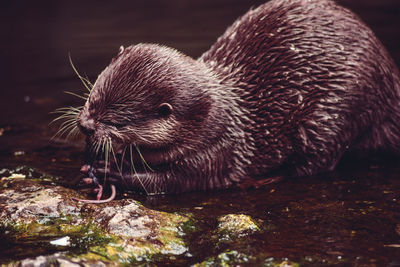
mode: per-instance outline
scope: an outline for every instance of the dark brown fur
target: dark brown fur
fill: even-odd
[[[400,152],[400,88],[399,71],[382,45],[367,26],[353,13],[329,0],[273,0],[250,11],[234,23],[197,61],[170,48],[152,44],[140,44],[124,49],[100,75],[78,119],[78,125],[88,136],[89,147],[100,140],[111,139],[121,171],[111,156],[111,166],[104,169],[94,160],[98,175],[107,171],[108,181],[119,184],[126,189],[143,189],[150,193],[166,193],[223,188],[242,182],[246,178],[266,178],[272,171],[284,166],[292,175],[303,176],[332,170],[343,154],[350,149],[384,149]],[[142,165],[139,153],[133,148],[132,157],[136,174],[131,169],[129,150],[131,144],[136,144],[153,171]]]

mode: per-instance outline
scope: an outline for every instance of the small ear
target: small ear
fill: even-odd
[[[172,108],[171,104],[167,103],[163,103],[158,106],[158,114],[161,116],[165,117],[171,114],[173,110],[173,106]]]

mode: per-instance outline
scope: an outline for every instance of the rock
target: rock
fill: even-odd
[[[239,266],[245,264],[249,264],[250,260],[254,262],[254,259],[244,254],[234,250],[230,251],[226,251],[221,253],[216,257],[211,257],[200,263],[193,265],[193,267],[200,267],[219,266],[225,267],[232,266]]]
[[[246,255],[246,254],[239,252],[235,250],[228,250],[221,253],[215,257],[211,257],[200,263],[194,264],[193,267],[210,267],[219,266],[223,267],[236,266],[254,266],[277,267],[297,267],[301,266],[298,263],[290,261],[286,259],[282,260],[277,260],[273,258],[265,258],[265,255],[259,255],[258,257]]]
[[[151,210],[146,208],[136,201],[130,200],[123,200],[112,207],[105,207],[95,216],[94,220],[106,230],[110,234],[116,237],[113,242],[101,247],[97,247],[91,248],[91,252],[98,254],[107,254],[107,257],[121,262],[132,261],[132,260],[140,262],[151,258],[155,255],[180,255],[186,252],[188,249],[182,239],[183,233],[180,229],[179,225],[188,221],[188,218],[175,214]],[[96,256],[91,253],[91,257]]]
[[[32,177],[10,170],[0,181],[0,232],[4,233],[6,240],[18,240],[17,245],[29,245],[32,240],[37,240],[37,246],[33,246],[31,251],[26,251],[27,258],[15,264],[22,266],[45,266],[55,262],[60,266],[79,266],[78,264],[89,266],[115,265],[131,263],[145,263],[156,258],[160,261],[164,258],[186,253],[188,249],[182,238],[185,234],[180,226],[189,221],[189,218],[181,215],[152,210],[146,208],[138,202],[133,200],[116,200],[105,205],[85,204],[71,200],[71,196],[76,196],[77,191],[59,186],[41,182],[38,178],[42,175],[38,172]],[[64,251],[62,255],[58,253],[49,256],[40,256],[46,246],[51,251]],[[76,254],[67,253],[71,248],[80,253]]]
[[[48,266],[69,267],[79,267],[83,265],[83,266],[94,267],[102,267],[107,265],[101,262],[80,262],[78,263],[68,259],[60,253],[56,253],[56,254],[48,256],[39,256],[35,258],[30,258],[20,261],[18,265],[20,267],[39,267]]]
[[[238,238],[242,237],[260,230],[260,229],[254,220],[250,216],[242,214],[228,214],[218,218],[219,225],[218,223],[218,231],[223,237],[223,239],[227,239]]]

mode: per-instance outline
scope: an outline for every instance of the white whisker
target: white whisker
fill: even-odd
[[[90,93],[93,87],[93,85],[87,78],[83,77],[80,75],[72,61],[71,55],[69,53],[69,58],[70,64],[75,73],[81,81],[84,86],[89,92]]]
[[[132,144],[130,146],[130,152],[131,168],[131,175],[133,175],[132,171],[134,171],[134,173],[139,182],[147,195],[149,195],[148,191],[147,191],[146,187],[142,181],[141,180],[137,172],[135,167],[134,166],[133,159]]]

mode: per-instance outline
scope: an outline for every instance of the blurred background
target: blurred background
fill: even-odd
[[[69,64],[68,54],[70,53],[74,63],[83,76],[87,75],[93,83],[100,72],[118,52],[119,47],[144,42],[158,43],[173,47],[195,58],[201,55],[224,31],[239,16],[264,2],[259,0],[210,0],[194,1],[182,0],[112,1],[63,1],[43,0],[39,1],[19,0],[2,0],[0,4],[0,34],[1,72],[0,124],[1,130],[0,145],[1,155],[4,160],[13,160],[8,157],[18,150],[27,151],[33,147],[43,146],[56,130],[58,125],[47,125],[56,115],[48,113],[59,107],[82,105],[82,100],[62,92],[67,90],[82,94],[85,90]],[[362,18],[375,32],[378,37],[385,45],[398,65],[400,65],[400,0],[340,0],[341,4],[350,8]]]

